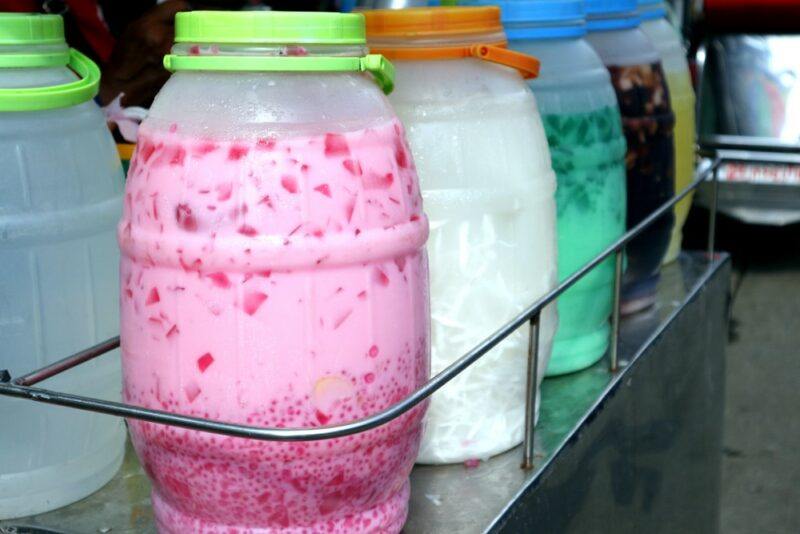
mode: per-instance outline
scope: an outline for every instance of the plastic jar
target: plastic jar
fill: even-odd
[[[622,131],[619,109],[608,71],[586,40],[584,2],[577,0],[527,0],[500,2],[502,19],[511,49],[537,57],[542,63],[539,77],[528,81],[536,97],[542,118],[558,183],[556,198],[558,213],[558,278],[563,280],[589,261],[625,232],[625,140]],[[608,259],[558,299],[559,324],[547,373],[551,376],[577,371],[592,365],[602,357],[609,343],[614,270],[613,259]]]
[[[101,111],[92,100],[99,86],[99,69],[88,59],[65,45],[62,19],[54,15],[0,14],[0,204],[0,339],[4,343],[0,366],[17,376],[51,363],[118,333],[118,254],[114,240],[114,225],[120,214],[123,178],[115,147]],[[0,396],[0,419],[6,427],[0,433],[0,519],[40,513],[80,500],[106,483],[120,467],[124,452],[124,425],[120,419]],[[119,361],[112,353],[48,381],[47,388],[119,400]]]
[[[386,90],[391,89],[391,65],[379,56],[366,56],[363,16],[320,13],[194,11],[177,15],[174,52],[164,62],[175,73],[157,96],[141,128],[127,180],[124,213],[120,226],[124,398],[133,404],[201,417],[267,427],[313,428],[361,419],[398,402],[424,383],[429,376],[428,275],[424,246],[428,231],[415,172],[402,127],[375,81],[362,72],[368,69]],[[408,476],[417,453],[424,405],[381,427],[349,437],[309,442],[261,442],[129,420],[133,444],[153,484],[152,500],[159,531],[336,532],[399,532],[405,520],[409,495]]]
[[[627,228],[632,228],[674,195],[675,157],[673,135],[675,118],[671,107],[668,87],[658,52],[648,38],[638,27],[640,22],[636,10],[636,0],[587,0],[585,4],[587,15],[588,40],[609,70],[620,108],[627,145]],[[666,252],[674,223],[674,215],[671,213],[662,217],[626,246],[627,265],[622,290],[622,313],[632,313],[651,306],[654,302],[661,264]]]
[[[427,251],[431,260],[432,372],[439,372],[537,299],[556,284],[555,183],[545,136],[533,94],[518,71],[502,64],[509,63],[535,70],[536,60],[504,49],[506,42],[496,6],[365,11],[370,48],[391,58],[396,67],[396,91],[389,97],[407,128],[432,229]],[[519,444],[523,437],[526,372],[529,331],[526,326],[513,334],[432,397],[418,461],[424,463],[445,463],[492,456]],[[543,314],[539,355],[539,379],[544,375],[557,323],[554,305]]]
[[[671,103],[675,116],[674,142],[675,146],[675,188],[678,193],[691,183],[694,175],[695,149],[695,97],[685,50],[675,29],[667,20],[666,3],[660,0],[638,0],[639,16],[642,21],[641,30],[651,41],[660,55],[669,90]],[[675,223],[664,263],[669,263],[676,259],[681,249],[682,229],[688,216],[692,201],[693,193],[675,205]]]

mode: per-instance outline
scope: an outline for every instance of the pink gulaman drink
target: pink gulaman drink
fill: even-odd
[[[427,234],[416,174],[399,122],[391,121],[368,128],[320,135],[221,140],[182,133],[181,124],[143,124],[128,177],[123,218],[118,229],[121,247],[122,337],[125,401],[146,407],[231,422],[281,428],[316,427],[360,419],[393,404],[424,383],[429,373],[428,278],[424,244]],[[409,489],[408,475],[417,453],[423,407],[419,407],[383,427],[349,437],[313,442],[266,442],[242,439],[129,420],[131,434],[139,457],[153,484],[153,506],[161,532],[399,532],[405,519]]]

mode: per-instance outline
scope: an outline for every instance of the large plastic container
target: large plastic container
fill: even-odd
[[[124,398],[137,405],[238,423],[287,428],[317,427],[361,419],[401,400],[425,382],[429,374],[429,317],[427,264],[424,248],[428,230],[414,167],[399,120],[375,82],[360,71],[371,70],[388,91],[391,84],[390,67],[380,56],[365,56],[364,18],[360,14],[196,11],[177,15],[174,49],[164,61],[175,73],[158,94],[142,127],[127,179],[124,215],[120,224]],[[152,503],[160,532],[399,532],[405,520],[409,495],[408,476],[417,453],[424,405],[382,427],[350,437],[314,442],[262,442],[129,421],[133,444],[153,484]]]
[[[622,131],[619,109],[608,71],[586,40],[584,2],[577,0],[510,0],[499,4],[510,48],[537,57],[542,65],[539,76],[529,81],[541,113],[558,182],[556,197],[558,212],[558,273],[561,280],[572,274],[623,234],[625,230],[625,140]],[[614,268],[613,259],[608,259],[558,299],[559,324],[547,373],[552,376],[584,369],[600,359],[607,348],[610,336],[609,317],[612,305]],[[477,0],[481,3],[496,3],[489,0]]]
[[[419,174],[431,230],[428,251],[431,263],[432,371],[438,373],[556,284],[555,179],[535,98],[518,71],[473,56],[482,52],[501,61],[531,62],[531,58],[504,50],[505,40],[496,6],[366,11],[370,48],[393,59],[397,71],[396,89],[390,98],[405,124]],[[442,463],[489,457],[519,444],[523,437],[528,329],[522,327],[432,397],[418,460],[423,463]],[[556,328],[556,311],[553,305],[543,315],[540,341],[539,378],[543,378]]]
[[[651,41],[658,51],[661,59],[669,90],[671,103],[675,116],[674,142],[675,146],[675,188],[677,192],[685,188],[692,182],[694,171],[695,135],[695,97],[685,51],[675,28],[668,21],[665,1],[657,0],[638,0],[639,16],[642,21],[641,30]],[[669,263],[676,259],[681,249],[682,229],[690,210],[693,194],[690,194],[675,206],[675,223],[664,263]]]
[[[627,169],[627,228],[632,228],[674,195],[675,156],[673,134],[675,119],[671,105],[668,87],[658,51],[639,27],[636,0],[587,0],[585,4],[587,13],[588,40],[609,70],[620,108],[627,145],[626,163]],[[674,223],[674,215],[671,211],[649,227],[626,246],[627,265],[622,288],[622,313],[631,313],[647,308],[655,302],[656,287],[660,274],[660,267],[669,243]]]
[[[95,64],[65,45],[62,18],[52,15],[0,14],[0,233],[0,366],[17,376],[50,363],[118,333],[118,254],[114,239],[114,227],[121,210],[123,178],[112,137],[106,127],[102,113],[92,99],[98,88],[99,72]],[[103,486],[120,467],[124,451],[124,425],[120,419],[0,396],[0,519],[39,513],[74,502]],[[43,383],[47,387],[119,401],[119,360],[113,353]]]

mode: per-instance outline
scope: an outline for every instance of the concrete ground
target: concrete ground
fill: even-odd
[[[734,263],[734,294],[730,340],[727,353],[727,378],[721,516],[721,534],[800,534],[800,225],[782,228],[749,226],[722,217],[718,227],[718,248],[732,252]],[[695,226],[699,217],[693,213],[688,237],[705,234],[704,224]]]

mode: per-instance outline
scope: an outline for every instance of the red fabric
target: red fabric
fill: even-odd
[[[709,10],[737,8],[742,8],[771,9],[785,7],[800,7],[800,0],[705,0],[705,9]]]
[[[800,0],[705,0],[704,9],[709,28],[716,31],[796,33],[800,32]]]
[[[78,25],[80,32],[95,52],[102,62],[108,61],[114,46],[115,40],[106,24],[102,19],[99,7],[96,0],[67,0],[66,3]]]
[[[39,11],[39,5],[37,1],[33,0],[0,0],[0,11],[5,12],[35,12]]]

